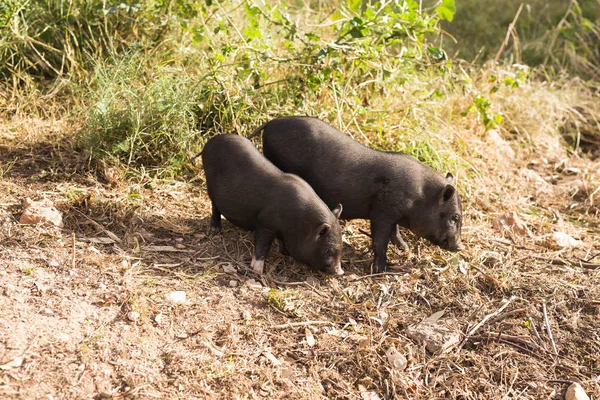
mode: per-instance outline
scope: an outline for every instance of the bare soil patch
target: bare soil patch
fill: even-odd
[[[0,397],[4,398],[292,398],[355,399],[396,398],[523,399],[560,398],[570,381],[579,381],[590,396],[600,398],[600,219],[599,212],[600,164],[589,159],[557,158],[541,153],[490,154],[481,164],[481,185],[463,196],[465,252],[450,254],[408,234],[410,255],[391,247],[387,256],[398,266],[387,274],[369,276],[372,257],[366,221],[344,222],[344,277],[331,277],[316,273],[271,249],[264,276],[257,276],[248,267],[252,252],[252,235],[225,222],[222,234],[207,237],[210,206],[201,178],[194,182],[158,181],[139,175],[129,179],[100,179],[71,144],[66,126],[30,121],[0,131]],[[461,343],[442,354],[429,354],[424,345],[408,337],[406,329],[440,310],[461,334]],[[48,199],[63,213],[64,227],[18,225],[23,198]],[[525,230],[493,228],[493,221],[511,210],[525,226]],[[385,354],[392,346],[407,359],[406,369],[394,367]],[[580,247],[564,248],[556,243],[555,231],[581,241]],[[166,297],[174,291],[186,291],[186,303],[173,305]]]

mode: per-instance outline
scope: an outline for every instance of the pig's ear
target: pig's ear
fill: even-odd
[[[446,204],[445,203],[449,200],[450,200],[455,193],[456,189],[451,184],[447,184],[443,190],[439,200],[440,205]]]
[[[446,179],[448,183],[449,184],[453,184],[454,178],[453,176],[449,171],[446,175]]]
[[[331,228],[330,224],[324,223],[320,225],[319,225],[316,231],[317,233],[316,238],[319,239],[327,233]]]
[[[337,219],[339,219],[341,214],[343,210],[342,204],[338,204],[332,211],[332,212]]]

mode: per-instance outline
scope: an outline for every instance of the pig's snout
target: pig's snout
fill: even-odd
[[[330,268],[330,273],[334,275],[338,275],[339,276],[344,274],[344,272],[341,266],[341,261],[338,261],[337,263]]]
[[[445,249],[450,251],[455,252],[463,251],[466,248],[460,243],[460,239],[459,241],[451,242],[446,246],[443,246]]]

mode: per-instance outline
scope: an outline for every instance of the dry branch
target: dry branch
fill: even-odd
[[[468,332],[463,340],[456,349],[460,351],[472,335],[474,335],[487,321],[496,316],[500,314],[515,298],[513,295],[507,302],[494,312],[485,316],[483,319]]]
[[[553,351],[556,356],[558,356],[558,352],[556,346],[552,333],[549,322],[547,313],[546,304],[542,303],[543,312],[546,329],[552,345]]]
[[[284,324],[271,326],[270,328],[273,329],[283,329],[291,327],[305,326],[316,325],[321,325],[334,324],[333,322],[329,321],[304,321],[300,322],[292,322]]]

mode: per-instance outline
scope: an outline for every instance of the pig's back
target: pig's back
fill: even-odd
[[[388,161],[382,154],[363,145],[326,123],[315,118],[305,117],[286,117],[273,120],[266,125],[263,134],[264,155],[283,171],[296,174],[305,180],[331,209],[341,202],[344,208],[342,218],[348,219],[369,217],[369,199],[378,186],[376,182],[383,163]]]

